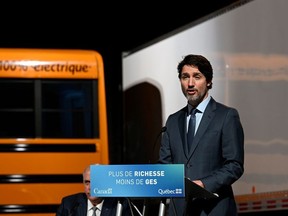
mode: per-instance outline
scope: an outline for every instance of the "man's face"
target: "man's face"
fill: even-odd
[[[86,171],[88,172],[85,172],[83,176],[84,178],[84,190],[88,198],[90,197],[90,171]]]
[[[192,66],[188,65],[186,65],[182,68],[182,72],[180,78],[181,88],[183,93],[187,99],[189,104],[190,104],[194,107],[198,107],[196,106],[203,101],[208,95],[208,90],[207,85],[209,85],[206,80],[205,76],[199,71],[197,67]]]
[[[99,204],[97,203],[101,202],[102,198],[96,197],[91,196],[90,189],[90,171],[91,170],[87,171],[83,174],[84,187],[84,191],[87,197],[91,202],[92,203]]]

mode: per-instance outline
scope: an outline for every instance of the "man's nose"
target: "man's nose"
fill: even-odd
[[[194,81],[193,77],[190,77],[188,83],[189,86],[194,86],[195,82],[194,84],[195,79]]]

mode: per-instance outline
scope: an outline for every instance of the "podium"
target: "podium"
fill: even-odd
[[[192,181],[189,178],[185,177],[185,198],[186,202],[185,213],[186,216],[187,209],[187,205],[189,202],[190,201],[194,199],[203,199],[207,200],[214,199],[220,196],[217,195],[219,194],[213,193],[212,193],[204,188],[203,188]]]
[[[185,186],[185,196],[186,204],[187,204],[189,200],[198,199],[203,199],[207,200],[212,199],[219,197],[217,194],[213,193],[212,193],[204,188],[203,188],[192,181],[189,178],[185,177],[184,176]],[[161,199],[160,201],[159,208],[159,212],[158,216],[163,216],[165,215],[166,207],[166,199]],[[145,214],[145,209],[146,207],[144,202],[143,215],[143,216],[147,216]],[[176,198],[172,198],[170,199],[174,199]],[[172,206],[173,208],[175,207],[173,206]]]
[[[185,198],[187,205],[187,201],[195,198],[210,199],[215,198],[218,196],[210,192],[196,184],[188,178],[184,177],[184,164],[142,164],[140,165],[90,165],[91,191],[91,195],[98,197],[114,197],[119,198],[116,216],[121,216],[123,208],[122,203],[123,198],[128,199],[130,206],[132,212],[133,210],[131,206],[135,208],[140,216],[145,215],[146,205],[145,200],[155,198],[160,199],[159,212],[158,216],[165,216],[167,198],[171,200],[179,198]],[[143,215],[138,209],[130,200],[130,198],[139,198],[144,199],[143,210]]]
[[[204,188],[203,188],[192,181],[189,178],[185,177],[185,196],[186,200],[189,199],[199,198],[204,199],[210,199],[217,198],[218,196],[217,194],[213,193],[212,193]]]

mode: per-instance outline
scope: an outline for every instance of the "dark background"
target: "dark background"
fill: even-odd
[[[104,61],[104,65],[107,99],[110,158],[110,163],[123,163],[123,150],[125,146],[123,139],[123,118],[122,81],[122,53],[135,50],[146,44],[151,42],[194,21],[206,16],[218,10],[225,8],[234,3],[241,2],[240,0],[193,0],[182,2],[165,1],[165,4],[159,2],[136,1],[128,3],[122,2],[113,2],[85,1],[69,1],[65,2],[59,1],[37,1],[33,2],[25,1],[1,3],[0,47],[5,48],[45,48],[68,49],[90,49],[98,51],[102,56]]]

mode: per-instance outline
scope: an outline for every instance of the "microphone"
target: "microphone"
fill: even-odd
[[[134,216],[133,211],[133,207],[135,209],[140,216],[143,216],[137,207],[130,199],[131,198],[126,198],[128,202],[129,207],[131,215]]]
[[[165,127],[164,125],[161,129],[161,132],[165,132],[167,129],[166,125]]]
[[[163,132],[166,132],[167,128],[166,126],[163,126],[161,129],[160,133],[159,132],[153,144],[152,153],[152,157],[149,158],[149,165],[151,163],[151,159],[153,158],[155,151],[155,147],[156,149],[157,142],[160,136],[161,135],[162,135]]]

